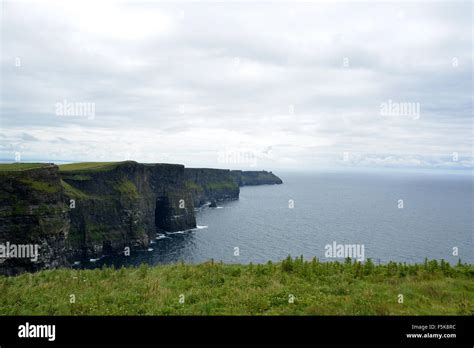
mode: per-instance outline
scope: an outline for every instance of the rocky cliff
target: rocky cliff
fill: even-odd
[[[99,169],[69,169],[65,166],[61,168],[62,185],[69,200],[74,200],[75,207],[70,210],[71,229],[69,238],[71,254],[77,258],[122,252],[125,247],[146,247],[157,232],[185,230],[196,227],[192,199],[184,184],[184,165],[160,164],[146,165],[128,161],[118,164],[106,166]]]
[[[280,179],[268,172],[247,172],[216,169],[185,168],[181,165],[169,164],[142,164],[132,161],[100,163],[80,163],[58,166],[51,164],[14,164],[0,165],[0,275],[69,265],[71,261],[124,252],[125,248],[145,248],[158,232],[172,232],[196,228],[194,208],[208,202],[239,199],[239,186],[273,183],[281,183]],[[39,257],[34,261],[27,258],[2,258],[2,245],[7,244],[34,244],[39,246]]]
[[[274,184],[282,184],[282,180],[271,172],[263,171],[249,171],[203,168],[185,168],[185,179],[187,188],[191,194],[194,206],[199,206],[224,200],[231,200],[238,199],[240,191],[239,187],[244,186]]]
[[[186,186],[192,196],[194,205],[196,206],[200,206],[204,204],[225,200],[231,200],[238,199],[240,191],[239,186],[230,170],[201,168],[185,168],[185,174]]]
[[[231,175],[238,184],[240,186],[263,185],[283,184],[282,180],[271,172],[263,171],[250,171],[232,170]]]
[[[41,165],[28,170],[0,171],[0,247],[1,251],[0,264],[0,274],[11,274],[24,271],[33,271],[45,268],[53,268],[67,264],[66,255],[66,249],[67,239],[70,228],[70,220],[68,216],[68,210],[61,184],[57,166],[51,165]],[[34,246],[38,246],[38,252],[37,257],[30,252],[34,250]],[[21,255],[17,254],[19,247],[25,252]],[[16,255],[10,255],[9,252],[15,252]]]

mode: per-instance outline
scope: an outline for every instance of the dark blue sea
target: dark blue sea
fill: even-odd
[[[131,256],[102,258],[91,266],[96,267],[104,264],[120,266],[129,265],[170,263],[182,261],[186,263],[199,263],[212,259],[229,263],[264,263],[269,260],[278,261],[288,256],[301,256],[307,259],[316,257],[322,260],[340,260],[326,256],[326,245],[364,245],[364,259],[370,258],[377,263],[392,261],[412,263],[421,262],[425,259],[444,259],[455,264],[460,258],[463,262],[474,263],[473,180],[471,175],[455,174],[406,173],[402,172],[340,173],[277,173],[285,184],[241,188],[240,200],[219,203],[217,208],[202,207],[197,213],[198,229],[167,234],[156,239],[148,251],[133,252]]]

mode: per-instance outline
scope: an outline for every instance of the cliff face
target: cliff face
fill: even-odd
[[[131,161],[112,163],[83,163],[59,166],[52,164],[26,165],[0,165],[0,275],[69,265],[71,261],[124,252],[125,248],[145,248],[157,232],[172,232],[196,228],[194,208],[208,202],[239,199],[239,186],[275,183],[281,183],[280,179],[268,172],[247,172],[216,169],[197,169],[171,164],[142,164]],[[9,244],[35,244],[40,247],[37,260],[2,257],[2,245]]]
[[[184,166],[163,164],[145,165],[130,161],[111,168],[109,167],[102,170],[77,170],[61,172],[65,194],[70,199],[75,200],[75,207],[70,209],[71,227],[69,241],[71,254],[75,257],[95,256],[120,252],[126,247],[146,247],[157,231],[176,231],[194,228],[196,224],[191,198],[184,185]]]
[[[209,202],[215,202],[225,200],[231,200],[238,199],[240,191],[239,187],[244,186],[274,184],[282,184],[282,180],[271,172],[263,171],[248,171],[220,169],[198,168],[185,168],[185,178],[187,189],[192,195],[194,206],[200,206]]]
[[[200,206],[208,202],[215,202],[225,200],[231,200],[238,199],[240,191],[239,186],[232,175],[230,170],[220,169],[185,168],[185,177],[187,188],[191,193],[194,205],[196,206]]]
[[[66,242],[70,226],[67,207],[65,203],[63,190],[61,189],[60,178],[57,166],[48,165],[25,171],[0,172],[0,248],[2,248],[2,254],[10,250],[10,246],[17,249],[21,248],[25,251],[22,257],[0,257],[0,274],[12,274],[24,271],[33,271],[45,268],[53,268],[66,265]],[[35,245],[38,253],[35,258]]]
[[[271,172],[263,171],[248,171],[234,170],[230,172],[234,179],[238,184],[240,186],[262,185],[283,184],[282,180]]]
[[[37,261],[30,258],[0,258],[0,274],[9,274],[46,268],[52,268],[69,265],[71,261],[123,252],[125,247],[136,248],[146,247],[157,232],[186,230],[196,227],[192,197],[185,184],[184,177],[184,166],[163,164],[147,165],[130,161],[94,168],[69,169],[64,165],[64,170],[52,165],[26,170],[0,171],[0,246],[10,244],[39,244]]]

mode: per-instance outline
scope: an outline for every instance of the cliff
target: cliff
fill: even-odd
[[[248,171],[221,169],[199,168],[185,168],[185,176],[186,186],[192,197],[195,206],[200,206],[207,203],[212,203],[224,200],[231,200],[238,199],[240,191],[239,187],[243,186],[275,184],[282,184],[282,180],[271,172],[263,171]]]
[[[192,196],[194,205],[199,206],[209,202],[215,202],[225,200],[229,200],[238,199],[240,191],[239,186],[230,170],[218,169],[185,168],[185,174],[186,186]]]
[[[0,274],[11,274],[23,271],[32,271],[45,268],[54,268],[69,265],[71,261],[98,257],[103,255],[122,253],[126,248],[146,248],[158,232],[172,232],[196,228],[194,208],[209,202],[238,199],[240,186],[282,182],[275,175],[265,172],[248,172],[213,169],[186,168],[182,165],[170,164],[142,164],[132,161],[124,162],[78,163],[58,166],[53,164],[5,164],[0,166],[0,248],[7,243],[14,244],[35,244],[39,246],[39,256],[37,260],[22,258],[2,258],[0,249]]]
[[[282,180],[271,172],[263,171],[250,171],[232,170],[231,174],[236,182],[237,182],[239,186],[264,185],[283,184]]]
[[[45,164],[47,165],[23,166],[18,165],[7,171],[0,171],[0,246],[3,255],[10,244],[15,247],[26,248],[24,256],[30,256],[19,258],[0,258],[0,274],[12,274],[24,271],[33,271],[45,268],[53,268],[67,264],[66,257],[66,242],[70,226],[70,221],[68,217],[68,210],[65,200],[64,191],[62,190],[57,166]],[[34,261],[30,260],[35,258],[29,246],[38,245],[38,258]],[[27,166],[28,170],[22,168]]]
[[[62,166],[60,170],[65,196],[70,200],[75,200],[75,208],[70,209],[71,229],[69,239],[70,253],[77,258],[122,252],[126,246],[144,248],[158,231],[167,231],[172,232],[197,227],[191,198],[184,185],[184,166],[180,165],[162,164],[146,165],[128,161],[118,164],[114,163],[97,168],[76,169],[75,164]]]

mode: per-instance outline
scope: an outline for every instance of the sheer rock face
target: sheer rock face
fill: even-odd
[[[204,204],[226,200],[231,200],[238,199],[241,186],[259,185],[276,184],[282,184],[282,180],[271,172],[263,171],[247,171],[220,169],[198,168],[185,168],[185,178],[187,187],[192,195],[194,206],[200,206]]]
[[[230,170],[222,169],[194,168],[185,168],[185,178],[187,187],[192,196],[194,206],[200,206],[214,201],[233,200],[238,199],[240,191],[239,186],[232,175]]]
[[[263,171],[250,171],[232,170],[231,173],[237,183],[241,186],[264,185],[283,184],[282,180],[271,172]]]
[[[158,231],[168,231],[172,232],[196,228],[196,222],[191,198],[185,187],[184,178],[184,166],[163,164],[146,165],[133,162],[126,162],[109,171],[96,171],[89,173],[72,173],[66,172],[62,174],[64,182],[72,187],[69,191],[69,199],[76,199],[76,207],[70,210],[71,220],[71,236],[70,240],[71,252],[76,257],[86,257],[92,255],[114,254],[125,251],[125,247],[146,247]]]
[[[67,265],[66,254],[66,247],[70,224],[64,193],[61,187],[57,166],[49,165],[39,169],[33,169],[26,171],[0,172],[0,250],[0,274],[14,274],[24,271],[33,271],[45,268],[52,268]],[[15,248],[17,254],[13,254]]]
[[[0,258],[0,273],[9,274],[40,269],[67,266],[73,261],[88,258],[94,258],[107,254],[116,254],[124,251],[125,247],[140,248],[148,246],[150,239],[155,237],[157,231],[176,231],[196,228],[196,223],[191,195],[187,190],[184,180],[184,166],[163,164],[147,165],[131,162],[124,162],[110,168],[99,170],[89,170],[59,171],[56,165],[36,169],[6,172],[1,172],[0,181],[0,245],[13,244],[36,244],[40,245],[38,260],[14,258]]]
[[[14,244],[35,244],[39,246],[38,260],[21,258],[0,258],[0,274],[14,274],[19,272],[67,266],[73,261],[124,252],[125,248],[143,248],[148,246],[151,239],[159,232],[167,231],[172,232],[196,228],[194,207],[210,202],[239,199],[239,186],[279,182],[272,173],[260,172],[256,175],[246,172],[215,169],[185,169],[183,165],[165,164],[141,164],[130,160],[95,169],[59,170],[58,166],[52,164],[33,169],[13,171],[0,171],[0,248],[7,243]]]

